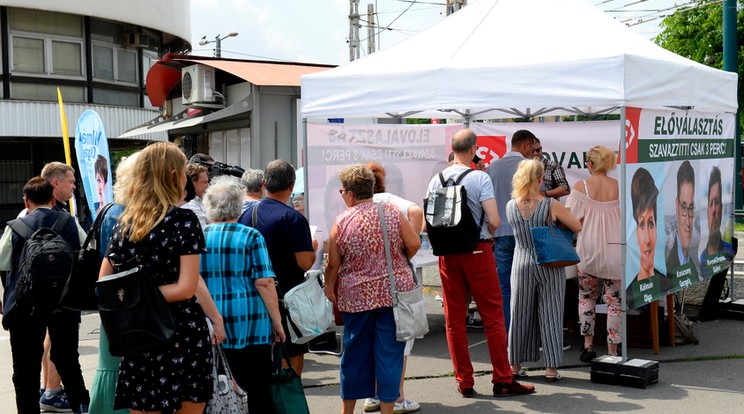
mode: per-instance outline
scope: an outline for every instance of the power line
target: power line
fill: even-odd
[[[636,20],[634,19],[629,19],[624,23],[629,27],[635,26],[668,17],[668,16],[677,12],[683,13],[689,11],[699,8],[721,3],[725,0],[719,0],[703,3],[698,0],[693,0],[688,3],[660,10],[657,12],[638,18],[635,22],[627,23],[627,21]],[[670,14],[658,14],[666,11],[671,10],[674,9]]]

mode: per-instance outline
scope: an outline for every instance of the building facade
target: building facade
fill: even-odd
[[[13,218],[22,207],[22,187],[29,178],[38,174],[47,161],[64,161],[60,114],[57,102],[57,87],[62,92],[73,150],[77,119],[87,109],[94,109],[103,119],[111,151],[144,146],[144,137],[119,138],[129,129],[158,116],[160,110],[151,104],[146,91],[146,74],[165,53],[190,51],[190,2],[182,0],[130,0],[123,2],[100,0],[93,2],[70,0],[0,0],[0,71],[3,79],[0,94],[0,223]],[[145,140],[167,140],[167,134],[148,134]],[[84,194],[79,188],[78,199]]]

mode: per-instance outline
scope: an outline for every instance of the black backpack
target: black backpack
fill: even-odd
[[[484,212],[481,213],[480,224],[476,224],[467,202],[467,191],[460,183],[466,175],[475,170],[467,169],[455,180],[450,179],[445,181],[442,172],[439,176],[442,187],[436,190],[430,191],[424,202],[424,210],[428,236],[434,255],[438,256],[473,251],[477,245],[480,239],[481,226],[484,219]]]
[[[58,308],[64,287],[71,273],[74,260],[74,252],[69,243],[59,235],[64,232],[71,215],[60,211],[52,227],[41,227],[35,231],[22,221],[18,219],[8,222],[9,227],[25,241],[19,259],[18,274],[15,289],[15,295],[16,307],[24,314],[28,316],[41,316],[49,314]]]

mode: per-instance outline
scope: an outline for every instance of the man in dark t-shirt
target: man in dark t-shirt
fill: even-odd
[[[283,298],[284,294],[304,280],[304,273],[311,268],[315,260],[315,254],[308,221],[305,217],[288,205],[295,184],[295,171],[291,164],[282,160],[275,160],[268,164],[265,171],[265,187],[267,193],[265,199],[252,205],[239,217],[238,222],[255,228],[262,234],[266,242],[273,269],[277,277],[279,299]],[[304,364],[304,353],[308,351],[306,345],[301,346],[287,343],[287,349],[292,367],[301,376]],[[280,306],[282,312],[285,332],[289,332],[286,322],[286,309]]]

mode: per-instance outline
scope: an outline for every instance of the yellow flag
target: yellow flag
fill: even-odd
[[[71,166],[71,152],[69,140],[68,127],[67,119],[65,114],[63,101],[61,92],[58,86],[57,90],[59,109],[60,113],[60,117],[63,139],[64,148],[65,156],[65,160],[66,164]],[[74,204],[71,199],[69,201],[70,211],[73,216],[75,214],[74,209]]]

